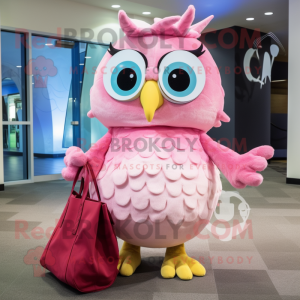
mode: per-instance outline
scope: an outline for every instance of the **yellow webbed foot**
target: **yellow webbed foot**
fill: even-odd
[[[163,278],[172,278],[176,275],[183,280],[189,280],[193,278],[193,275],[198,276],[205,276],[206,272],[205,268],[196,260],[192,258],[187,255],[183,243],[182,245],[167,248],[165,256],[161,269],[161,274]]]
[[[120,272],[121,275],[126,276],[130,276],[135,272],[136,268],[140,265],[141,261],[140,247],[138,246],[132,245],[126,242],[124,242],[119,254],[119,259],[118,268]]]

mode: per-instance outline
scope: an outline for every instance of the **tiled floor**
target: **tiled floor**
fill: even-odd
[[[44,247],[49,237],[48,233],[54,226],[66,202],[70,189],[70,183],[59,181],[5,187],[5,192],[0,193],[0,299],[56,299],[137,299],[190,300],[194,299],[217,300],[244,300],[248,299],[267,300],[300,300],[300,186],[285,185],[285,176],[271,168],[267,168],[263,173],[265,179],[263,184],[256,188],[249,187],[238,191],[251,207],[249,219],[251,226],[244,236],[226,242],[218,240],[207,231],[209,239],[196,238],[186,243],[187,253],[201,260],[207,269],[207,275],[202,278],[195,277],[190,281],[184,282],[177,278],[165,280],[159,275],[165,249],[142,248],[142,264],[131,278],[118,276],[111,288],[97,293],[82,294],[60,282],[48,271],[43,277],[43,270],[33,264],[25,264],[27,252],[39,246]],[[235,191],[228,182],[223,178],[223,191]],[[238,202],[235,198],[235,218],[239,219]],[[15,228],[23,228],[22,234]],[[40,231],[31,231],[38,226]]]
[[[284,175],[286,175],[287,169],[287,164],[286,160],[273,160],[269,165],[269,167],[280,173]]]

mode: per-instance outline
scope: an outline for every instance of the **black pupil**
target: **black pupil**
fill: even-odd
[[[175,69],[169,74],[168,79],[169,86],[174,90],[178,92],[181,92],[185,90],[189,87],[190,83],[190,77],[186,71],[182,69],[178,68],[180,69]]]
[[[137,78],[136,74],[134,70],[129,68],[124,68],[118,75],[117,79],[117,83],[120,89],[126,91],[130,90],[135,86],[137,79]]]

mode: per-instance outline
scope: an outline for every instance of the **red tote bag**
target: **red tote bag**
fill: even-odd
[[[119,254],[117,240],[114,232],[112,219],[105,203],[100,201],[100,196],[95,176],[90,165],[88,163],[85,168],[85,179],[82,178],[81,185],[79,193],[74,191],[75,186],[82,168],[79,169],[73,183],[71,194],[65,208],[55,229],[44,251],[40,261],[42,266],[50,271],[60,280],[82,292],[89,292],[102,290],[109,287],[114,281],[118,273],[117,267],[119,259]],[[89,197],[89,188],[90,176],[91,176],[99,200],[94,200]]]

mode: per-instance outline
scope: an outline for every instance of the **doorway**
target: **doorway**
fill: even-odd
[[[85,145],[90,145],[95,139],[99,139],[106,133],[106,129],[99,121],[91,120],[86,115],[90,108],[90,102],[89,93],[90,89],[93,84],[95,70],[107,50],[108,45],[103,45],[66,40],[60,40],[48,37],[32,35],[32,58],[30,62],[30,67],[32,80],[33,118],[33,136],[34,176],[39,176],[60,174],[65,165],[63,160],[67,149],[72,146],[76,146],[81,147],[84,151],[88,150]]]

